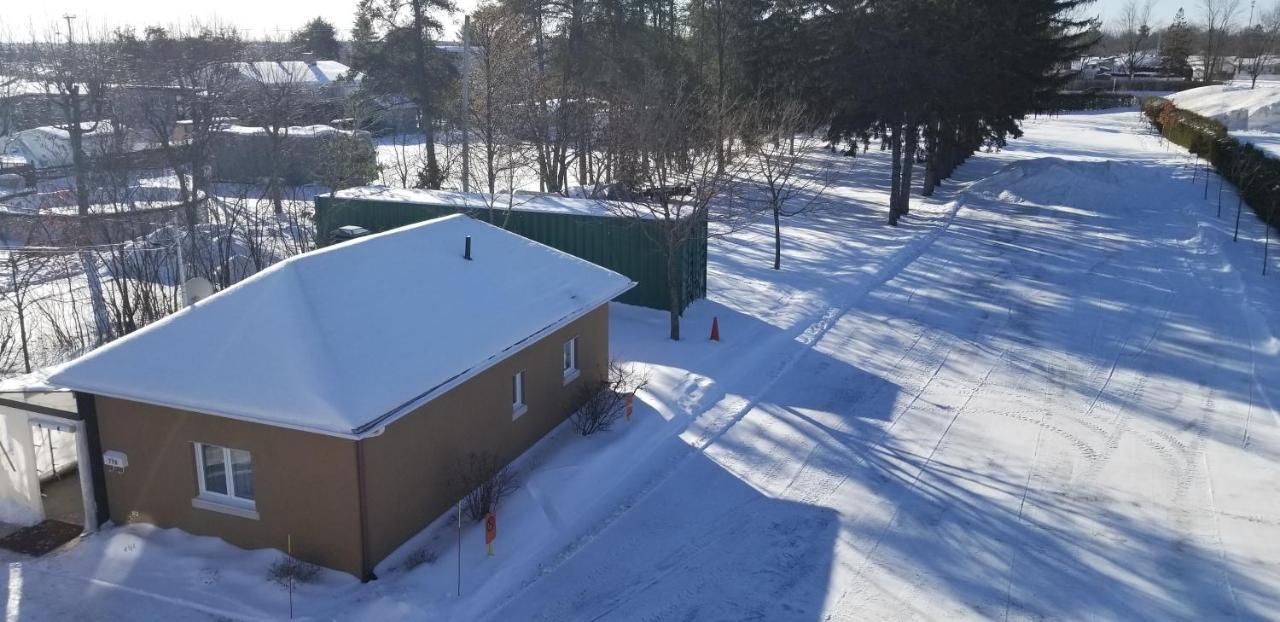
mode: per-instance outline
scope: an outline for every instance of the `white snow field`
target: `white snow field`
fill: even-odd
[[[451,517],[443,517],[385,562],[370,585],[333,572],[295,594],[295,611],[300,618],[356,620],[549,620],[1176,619],[1276,619],[1280,614],[1280,341],[1279,275],[1260,276],[1263,226],[1246,208],[1240,243],[1231,243],[1235,200],[1226,187],[1222,219],[1181,155],[1152,136],[1135,111],[1038,119],[1005,152],[975,156],[933,200],[920,200],[898,230],[883,225],[887,170],[879,152],[854,161],[815,152],[812,165],[842,171],[828,195],[830,209],[788,221],[784,271],[773,272],[767,226],[713,241],[710,298],[689,308],[684,342],[666,341],[664,314],[615,304],[612,328],[616,355],[648,368],[651,380],[632,421],[586,439],[563,427],[518,461],[521,489],[500,508],[496,557],[484,557],[483,530],[469,524],[462,534],[462,597],[456,596],[458,551]],[[6,597],[10,619],[255,619],[287,616],[286,593],[264,580],[272,555],[170,531],[134,526],[108,529],[44,560],[10,560]],[[406,569],[403,558],[419,547],[438,555],[434,561]],[[723,342],[705,340],[712,317],[719,317]]]
[[[1166,97],[1180,107],[1217,120],[1224,124],[1228,130],[1258,130],[1272,132],[1280,131],[1280,85],[1271,82],[1261,83],[1255,88],[1241,83],[1200,87],[1171,94]]]

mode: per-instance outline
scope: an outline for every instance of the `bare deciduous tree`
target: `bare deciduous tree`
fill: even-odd
[[[685,247],[709,234],[713,201],[726,193],[741,167],[741,160],[731,161],[722,170],[715,143],[715,127],[732,128],[731,134],[739,134],[735,119],[714,119],[695,91],[680,83],[665,83],[662,77],[651,75],[628,102],[615,102],[611,109],[611,126],[615,140],[614,155],[619,161],[615,168],[615,180],[621,189],[606,202],[609,210],[618,217],[651,221],[657,226],[643,228],[655,236],[665,253],[669,300],[670,339],[680,340]],[[723,225],[740,225],[742,213],[723,205],[715,216]]]
[[[750,126],[756,134],[747,141],[748,154],[745,173],[763,197],[763,208],[772,218],[774,233],[774,254],[773,269],[780,270],[782,258],[782,218],[798,215],[810,209],[830,184],[826,178],[816,177],[802,166],[809,153],[813,142],[808,131],[811,127],[802,105],[797,102],[787,102],[776,106],[759,103],[752,105]]]
[[[1251,88],[1256,88],[1258,79],[1276,57],[1280,41],[1280,3],[1278,3],[1262,15],[1258,23],[1250,25],[1241,35],[1243,71],[1251,78]]]
[[[1202,46],[1205,80],[1211,80],[1220,72],[1226,47],[1240,10],[1240,0],[1200,0],[1203,33]]]
[[[1151,38],[1152,30],[1152,15],[1154,8],[1155,0],[1127,0],[1120,9],[1118,23],[1119,32],[1117,34],[1122,44],[1126,66],[1130,79],[1134,79],[1136,70],[1143,53],[1144,47]]]

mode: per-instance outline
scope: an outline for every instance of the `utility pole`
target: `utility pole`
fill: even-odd
[[[72,21],[77,17],[73,14],[66,13],[61,17],[66,21],[67,25],[67,30],[68,44],[73,44],[73,32]]]
[[[462,192],[469,192],[470,185],[469,118],[471,63],[470,38],[470,16],[465,14],[463,29],[463,71],[461,105],[462,153]]]

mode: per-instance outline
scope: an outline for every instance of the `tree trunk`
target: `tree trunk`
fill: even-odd
[[[79,254],[82,265],[82,269],[86,278],[93,310],[97,335],[97,346],[110,341],[112,332],[103,294],[101,281],[99,276],[97,259],[93,252],[88,250],[81,250]]]
[[[773,270],[780,270],[781,264],[781,258],[782,240],[780,222],[781,211],[780,206],[775,199],[773,209],[773,219],[775,238],[775,249]]]
[[[435,132],[434,123],[424,115],[423,122],[424,140],[426,144],[427,165],[427,187],[431,189],[440,189],[442,180],[435,147]]]
[[[679,254],[680,244],[673,231],[669,231],[667,239],[667,270],[669,301],[670,339],[674,341],[681,341],[681,328],[680,324],[681,308],[681,297],[682,275],[680,269]],[[667,226],[673,229],[679,225],[670,221]]]
[[[899,210],[898,205],[900,198],[900,188],[902,168],[902,127],[895,122],[890,128],[889,141],[892,149],[891,156],[892,163],[891,170],[891,181],[888,224],[896,227],[899,217]]]
[[[929,125],[925,138],[925,148],[926,158],[922,192],[923,197],[932,197],[937,186],[938,166],[938,159],[940,128],[937,122]]]
[[[25,318],[25,305],[21,303],[15,305],[19,329],[19,336],[25,373],[31,373],[32,369],[30,361],[29,346]],[[1265,258],[1264,260],[1264,274],[1265,272]]]
[[[8,258],[10,272],[11,288],[14,298],[14,305],[18,321],[20,345],[22,353],[25,373],[31,373],[29,349],[25,318],[25,297],[18,280],[19,265],[16,254],[9,253]]]
[[[909,209],[913,174],[918,141],[917,138],[918,128],[916,124],[910,122],[906,127],[906,132],[902,139],[904,143],[901,169],[902,179],[898,187],[900,196],[899,201],[899,208],[900,214],[909,214]]]

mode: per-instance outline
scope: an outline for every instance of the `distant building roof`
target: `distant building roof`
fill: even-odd
[[[298,60],[294,61],[263,61],[232,63],[244,78],[271,83],[280,83],[293,82],[320,85],[329,85],[344,79],[352,79],[358,81],[359,77],[351,71],[349,67],[341,62],[327,60],[309,61]]]
[[[626,277],[480,221],[455,215],[363,238],[291,258],[163,320],[79,358],[49,379],[52,384],[85,392],[344,437],[368,434],[634,286]],[[464,237],[473,237],[473,260],[463,259]]]

